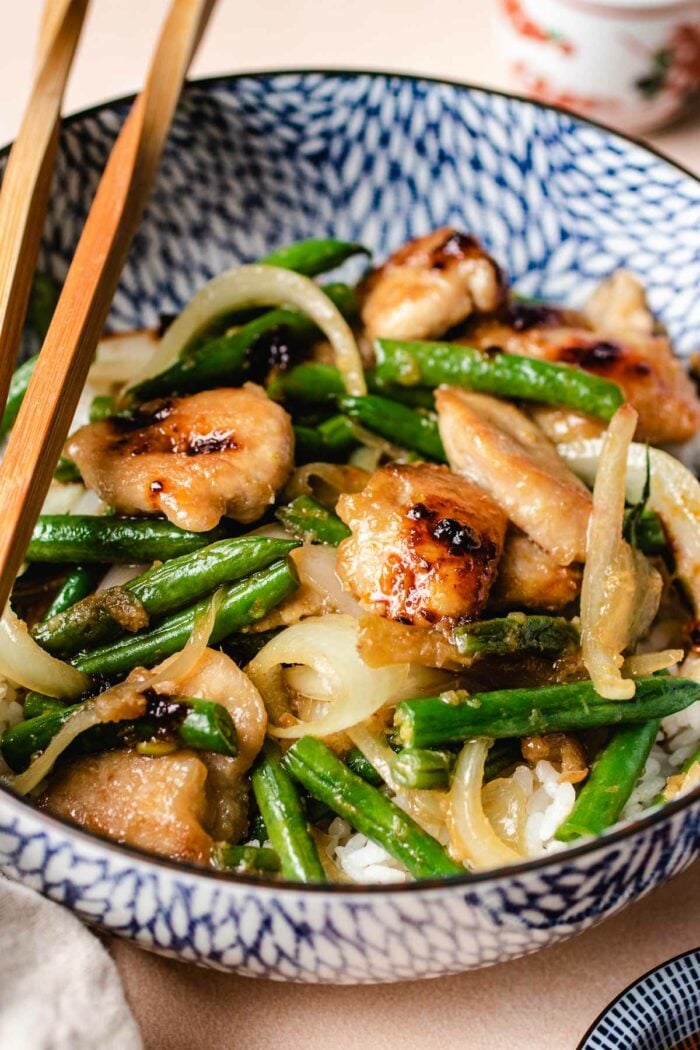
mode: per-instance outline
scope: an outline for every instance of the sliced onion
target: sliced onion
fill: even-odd
[[[313,462],[305,465],[295,470],[285,488],[284,495],[286,499],[292,500],[301,495],[313,496],[330,508],[334,508],[340,494],[360,492],[366,485],[370,476],[368,472],[357,467],[319,462]],[[321,484],[314,484],[315,480]]]
[[[0,621],[0,675],[17,685],[60,699],[70,699],[83,693],[90,686],[90,678],[70,665],[50,655],[36,643],[29,633],[26,624],[18,618],[8,605]]]
[[[517,862],[522,859],[519,853],[500,839],[485,815],[481,798],[485,761],[490,742],[484,738],[466,743],[458,759],[449,796],[448,819],[453,855],[475,870],[485,870]]]
[[[77,502],[84,496],[87,489],[79,482],[61,483],[53,481],[48,491],[42,507],[42,514],[51,515],[61,515],[71,513]]]
[[[375,454],[377,466],[383,455],[389,460],[400,462],[416,458],[410,451],[367,429],[354,420],[350,420],[350,431],[358,442],[366,448],[371,450]]]
[[[443,843],[447,842],[446,809],[447,792],[431,790],[405,789],[393,779],[391,764],[394,754],[387,744],[365,725],[358,725],[348,730],[348,735],[353,743],[376,770],[390,789],[395,793],[397,802],[424,830]]]
[[[336,572],[337,554],[335,548],[324,544],[305,544],[304,546],[293,551],[291,556],[296,566],[301,584],[311,589],[319,598],[324,608],[358,618],[364,615],[364,611],[355,598],[344,588]]]
[[[683,660],[684,654],[683,649],[669,649],[663,651],[637,654],[626,658],[623,665],[623,673],[633,677],[639,677],[652,675],[659,671],[675,666]]]
[[[628,451],[637,423],[637,414],[630,404],[625,404],[615,413],[604,438],[593,493],[593,506],[588,531],[586,561],[582,580],[580,623],[583,662],[598,693],[605,698],[618,700],[629,699],[634,695],[636,686],[631,678],[622,678],[623,651],[629,644],[632,631],[632,621],[637,612],[636,554],[622,536],[625,501],[625,485]]]
[[[183,351],[216,320],[234,311],[259,306],[282,306],[295,308],[310,318],[325,335],[333,347],[335,363],[343,377],[347,391],[350,395],[362,395],[367,392],[361,357],[352,331],[336,307],[317,284],[307,277],[278,267],[263,265],[249,265],[235,268],[215,277],[196,293],[187,306],[168,329],[150,360],[142,378],[154,376],[171,366]]]
[[[473,658],[463,656],[441,631],[433,628],[426,628],[403,624],[377,615],[368,615],[362,611],[358,641],[359,651],[364,661],[371,667],[376,667],[405,662],[428,667],[450,670],[458,670],[470,665]]]
[[[125,681],[89,700],[73,713],[53,738],[44,752],[34,759],[26,770],[14,779],[13,786],[18,793],[25,794],[34,789],[50,772],[59,757],[79,735],[95,725],[143,716],[145,708],[144,691],[149,688],[169,691],[180,680],[191,674],[205,652],[221,596],[216,594],[206,610],[195,621],[191,635],[183,649],[149,670],[138,668]]]
[[[511,776],[494,779],[482,787],[481,797],[484,814],[499,838],[518,852],[524,855],[526,851],[525,844],[525,824],[527,816],[528,795],[518,777]]]
[[[648,508],[658,513],[662,520],[674,552],[677,574],[683,583],[692,602],[696,617],[700,619],[700,482],[678,459],[663,451],[651,447],[649,454],[651,481]],[[596,479],[604,439],[590,439],[558,446],[559,453],[579,475],[591,485]],[[647,469],[647,447],[634,442],[629,448],[627,459],[626,494],[629,502],[636,502],[642,493]]]
[[[14,779],[12,786],[18,794],[23,795],[33,790],[51,771],[56,761],[60,756],[79,735],[103,721],[94,706],[94,701],[89,701],[69,718],[52,739],[45,751],[36,758],[25,771]]]
[[[405,664],[382,668],[370,668],[362,661],[357,648],[358,622],[352,615],[330,614],[323,617],[313,617],[287,628],[268,643],[247,667],[247,673],[262,695],[271,719],[279,721],[281,704],[284,693],[284,665],[297,665],[315,672],[315,677],[296,675],[296,683],[303,682],[312,699],[332,699],[324,717],[310,722],[297,721],[294,725],[289,724],[292,716],[287,713],[284,726],[273,725],[267,730],[271,735],[292,740],[307,735],[323,737],[342,731],[365,721],[386,705],[394,703],[410,694],[419,694],[428,673],[424,669]]]
[[[158,338],[155,329],[143,329],[125,332],[113,333],[106,336],[98,343],[95,359],[89,371],[88,382],[91,386],[107,388],[132,382],[132,376],[140,373],[151,360],[158,345]]]

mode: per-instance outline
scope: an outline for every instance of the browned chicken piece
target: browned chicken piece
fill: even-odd
[[[476,616],[485,603],[496,574],[504,540],[506,516],[481,488],[451,473],[446,467],[426,464],[403,465],[393,464],[376,471],[361,493],[340,496],[336,511],[353,532],[338,549],[337,571],[342,581],[366,609],[403,623],[423,626],[451,624]]]
[[[178,859],[205,863],[213,840],[237,840],[246,831],[248,812],[248,790],[242,779],[261,748],[267,727],[267,715],[261,696],[250,680],[227,655],[207,648],[192,673],[180,680],[168,696],[195,696],[223,704],[235,722],[239,749],[236,758],[184,750],[160,757],[142,756],[131,750],[113,751],[65,762],[51,780],[41,800],[42,806],[87,828],[123,842]],[[130,711],[124,706],[117,717],[132,716],[143,712]],[[132,702],[137,703],[141,695],[135,690]],[[139,669],[130,676],[138,684]],[[125,694],[119,701],[125,705],[130,701]]]
[[[646,338],[655,334],[657,327],[655,320],[647,301],[644,287],[634,275],[620,268],[600,284],[589,298],[584,309],[584,317],[596,331],[626,339]]]
[[[488,491],[512,521],[561,566],[585,560],[587,530],[592,504],[590,492],[565,464],[550,441],[527,416],[512,405],[486,395],[471,393],[456,388],[444,387],[436,391],[440,434],[452,469]]]
[[[207,782],[208,804],[206,827],[216,841],[238,841],[247,829],[249,790],[243,779],[261,748],[264,741],[268,719],[262,697],[247,675],[224,653],[207,649],[193,673],[178,683],[177,694],[183,696],[194,696],[222,703],[229,711],[236,727],[239,754],[234,758],[206,753],[202,756],[209,773]]]
[[[421,339],[438,337],[476,311],[493,312],[501,302],[505,285],[504,279],[498,266],[473,237],[446,227],[409,242],[391,256],[383,266],[369,275],[362,285],[362,319],[368,338]]]
[[[521,741],[522,756],[533,765],[542,760],[548,761],[560,767],[559,782],[580,783],[588,774],[588,767],[584,751],[576,736],[572,733],[557,732],[543,735],[524,737]]]
[[[119,513],[161,513],[181,528],[202,532],[216,526],[223,514],[245,524],[258,519],[286,481],[293,467],[294,438],[290,417],[257,386],[248,384],[239,389],[217,389],[182,398],[173,398],[141,406],[133,420],[114,419],[82,426],[68,441],[65,453],[77,463],[86,484]]]
[[[523,409],[549,439],[557,445],[580,440],[600,437],[606,429],[606,424],[603,420],[573,410],[536,403],[523,405]]]
[[[63,765],[40,800],[40,805],[54,814],[71,820],[87,829],[132,846],[180,860],[200,863],[207,861],[213,840],[203,828],[207,807],[206,783],[207,767],[193,751],[183,750],[157,758],[142,756],[133,751],[118,750],[70,760]]]
[[[534,609],[548,611],[558,611],[575,601],[580,592],[583,568],[579,565],[561,566],[545,551],[519,530],[513,529],[508,533],[496,580],[489,596],[489,607],[498,610]]]
[[[635,439],[656,444],[683,442],[691,438],[700,427],[700,401],[682,362],[674,354],[668,339],[662,336],[631,334],[631,328],[624,337],[593,330],[584,323],[577,327],[543,321],[518,321],[519,311],[517,303],[506,311],[505,320],[490,320],[479,324],[459,340],[482,349],[497,347],[506,352],[574,366],[617,383],[640,416]],[[557,440],[574,440],[579,437],[594,436],[603,429],[599,422],[578,414],[551,409],[543,411],[546,431]]]

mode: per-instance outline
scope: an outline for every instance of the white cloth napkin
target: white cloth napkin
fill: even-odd
[[[10,1050],[142,1050],[143,1044],[137,1025],[127,1003],[114,962],[96,937],[69,911],[25,887],[0,877],[0,1049]]]

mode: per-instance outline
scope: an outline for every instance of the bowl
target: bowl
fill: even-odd
[[[636,271],[647,284],[652,305],[682,352],[692,351],[700,333],[700,184],[692,176],[639,144],[554,108],[473,87],[396,75],[334,71],[265,73],[189,83],[176,117],[156,186],[114,302],[109,324],[115,329],[157,324],[160,313],[178,310],[204,281],[226,268],[303,237],[332,235],[367,242],[381,257],[412,236],[445,223],[472,230],[502,263],[521,293],[578,304],[599,280],[621,265]],[[0,790],[0,870],[75,910],[83,919],[164,955],[253,976],[308,982],[357,983],[404,980],[448,974],[512,959],[572,935],[613,914],[685,868],[700,854],[700,792],[684,797],[624,827],[564,852],[495,872],[397,887],[301,887],[204,872],[108,842],[34,809],[6,790]],[[106,155],[129,106],[122,99],[66,120],[40,263],[57,278],[63,277]]]
[[[700,948],[683,953],[661,964],[633,982],[609,1004],[587,1032],[576,1050],[656,1050],[661,1047],[691,1050],[700,1044]]]

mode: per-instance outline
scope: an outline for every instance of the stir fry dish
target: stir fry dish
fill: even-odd
[[[45,811],[105,837],[171,859],[254,878],[312,883],[393,883],[473,874],[560,851],[679,797],[700,785],[700,482],[682,460],[700,426],[698,392],[631,273],[614,272],[579,309],[522,298],[474,236],[446,227],[414,240],[376,267],[363,246],[331,240],[302,242],[215,277],[159,329],[107,335],[99,346],[74,424],[0,628],[0,775],[7,786]],[[36,359],[31,357],[15,373],[1,432],[11,429]],[[39,333],[54,300],[49,281],[39,278],[31,316]],[[364,274],[355,286],[322,278],[345,264]]]

